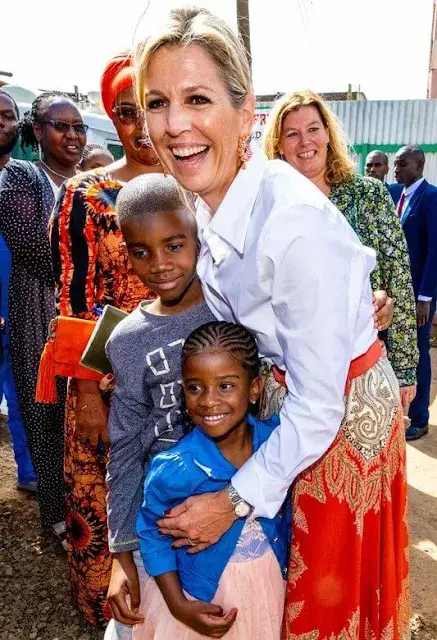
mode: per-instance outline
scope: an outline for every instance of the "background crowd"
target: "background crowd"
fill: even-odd
[[[189,157],[211,152],[202,142],[176,143],[188,127],[180,114],[163,135],[158,122],[166,91],[182,113],[184,100],[166,85],[166,72],[174,74],[176,88],[186,70],[171,54],[187,34],[167,47],[165,37],[156,49],[139,48],[139,100],[135,92],[135,67],[131,51],[109,60],[101,77],[102,103],[123,145],[124,156],[116,162],[107,149],[87,143],[87,128],[75,103],[58,92],[40,94],[22,120],[12,97],[0,90],[0,399],[4,393],[17,470],[17,489],[37,494],[42,527],[51,529],[66,551],[73,600],[90,624],[107,628],[107,640],[133,637],[146,639],[182,636],[185,628],[212,637],[253,632],[254,621],[228,613],[176,606],[176,586],[160,579],[164,570],[150,557],[152,549],[166,558],[141,499],[144,476],[153,455],[175,443],[183,434],[161,446],[164,432],[145,442],[160,420],[172,431],[179,423],[180,408],[208,435],[208,428],[194,420],[195,403],[188,393],[184,402],[179,389],[164,412],[147,421],[145,416],[161,402],[153,388],[180,388],[180,380],[212,376],[193,364],[200,353],[205,368],[209,352],[217,351],[225,370],[226,350],[232,344],[242,370],[250,372],[245,393],[256,404],[261,393],[254,382],[259,374],[249,332],[234,335],[231,321],[247,325],[255,335],[261,354],[276,366],[264,368],[263,418],[280,412],[282,425],[289,397],[302,395],[310,367],[300,361],[299,349],[287,355],[284,344],[302,339],[294,324],[281,317],[284,299],[269,298],[264,281],[245,284],[252,304],[234,303],[233,270],[247,254],[248,269],[261,269],[248,248],[262,230],[266,260],[280,260],[278,235],[270,238],[263,228],[248,230],[246,238],[224,228],[233,215],[243,229],[245,209],[262,219],[254,185],[269,171],[279,190],[267,195],[267,183],[262,187],[264,211],[275,198],[326,212],[327,219],[341,212],[339,238],[334,240],[326,226],[326,239],[352,263],[363,245],[375,251],[376,261],[369,277],[377,313],[372,318],[399,385],[403,414],[411,420],[402,441],[418,439],[428,432],[431,375],[430,334],[437,298],[437,189],[423,178],[425,155],[419,147],[406,146],[399,149],[394,160],[397,184],[387,184],[388,160],[384,152],[372,151],[365,160],[366,177],[358,173],[340,123],[318,94],[306,90],[282,97],[271,110],[263,140],[263,153],[251,148],[250,74],[244,78],[244,53],[229,29],[205,12],[204,23],[217,30],[240,61],[241,93],[223,82],[227,70],[221,67],[218,92],[231,93],[228,112],[219,115],[228,124],[238,112],[238,126],[223,131],[217,122],[210,136],[223,136],[223,148],[235,149],[236,161],[223,150],[218,154],[217,174],[224,185],[205,187],[194,178],[197,160],[187,169]],[[46,405],[35,401],[38,370],[44,346],[52,337],[51,321],[56,315],[96,321],[108,303],[132,315],[107,345],[115,376],[113,402],[110,408],[98,380],[57,378],[57,402]],[[236,486],[237,501],[254,506],[257,520],[275,523],[254,531],[242,524],[241,540],[257,537],[276,551],[258,570],[269,576],[271,591],[262,598],[284,605],[281,579],[272,578],[275,565],[285,574],[287,562],[273,544],[283,526],[276,514],[290,485],[294,486],[293,508],[307,528],[329,508],[310,510],[302,499],[306,468],[321,458],[320,474],[339,426],[331,438],[313,431],[313,438],[327,439],[316,455],[287,477],[285,491],[270,499],[278,508],[248,500],[243,480]],[[245,430],[238,449],[223,445],[222,455],[233,463],[232,473],[217,466],[227,483],[269,436],[244,408],[240,422],[261,435],[248,454]],[[285,600],[284,639],[306,632],[289,579]],[[354,291],[338,292],[358,327],[364,323],[367,274]],[[162,472],[154,462],[146,485],[152,497],[159,483],[169,492],[177,485],[178,466]],[[193,66],[212,79],[220,55],[192,44]],[[134,361],[139,350],[148,358],[157,352],[168,368],[159,384]],[[405,463],[396,430],[402,424],[394,398],[390,410],[394,412],[383,445],[397,450],[399,469]],[[405,486],[393,476],[395,532],[400,550],[405,534],[400,528]],[[293,575],[300,560],[310,567],[300,586],[310,594],[316,568],[292,547],[289,575]],[[166,523],[175,536],[206,555],[208,542]],[[179,502],[193,494],[212,490],[204,478],[187,487],[182,473]],[[282,607],[273,621],[273,608],[258,614],[270,620],[266,638],[280,638]],[[35,163],[10,158],[17,141],[40,154]],[[202,446],[196,430],[176,445],[181,465],[186,463],[184,446]],[[150,590],[140,597],[145,564],[165,599]],[[161,88],[151,102],[145,89],[161,63]],[[311,327],[319,312],[308,300],[299,320]],[[146,256],[187,251],[187,257],[156,258],[155,266],[142,266]],[[200,600],[208,599],[203,590],[181,576],[182,586]],[[216,454],[204,440],[202,452],[215,470]],[[191,209],[198,194],[199,247]],[[166,291],[172,277],[180,280],[177,299]],[[346,397],[358,398],[358,385],[348,378]],[[175,504],[159,496],[156,517]],[[365,253],[357,261],[365,274],[374,253]],[[379,371],[381,387],[393,388],[389,373]],[[312,249],[328,261],[322,241],[315,239]],[[169,345],[181,346],[191,333],[182,353],[167,355]],[[217,533],[221,552],[226,555],[225,528]],[[353,338],[348,363],[368,350],[357,351]],[[280,287],[294,300],[290,282],[277,280]],[[397,579],[407,580],[403,566],[395,559]],[[244,580],[232,563],[234,548],[229,551],[234,581]],[[181,34],[190,21],[182,11],[178,18]],[[276,325],[279,339],[270,337],[265,321]],[[403,637],[405,621],[396,620],[397,638]],[[294,232],[285,220],[282,234],[291,238]],[[358,485],[368,491],[368,478],[358,477]],[[403,587],[393,586],[397,600],[404,597]],[[199,585],[207,583],[199,560]],[[371,555],[369,539],[359,552]],[[300,374],[290,374],[292,356]],[[214,326],[203,332],[197,328],[207,321]],[[333,400],[322,411],[338,411]],[[326,634],[335,624],[325,616]],[[232,579],[223,565],[223,584]],[[353,309],[348,297],[362,299]],[[235,173],[228,178],[226,171],[237,163]],[[216,272],[210,265],[229,262]],[[265,558],[259,547],[253,558]],[[369,366],[379,366],[380,353]],[[265,158],[276,161],[266,170]],[[310,553],[301,541],[301,554]]]

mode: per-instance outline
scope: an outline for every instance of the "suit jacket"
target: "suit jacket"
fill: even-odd
[[[403,185],[401,184],[395,183],[391,184],[384,182],[386,183],[384,183],[390,194],[395,204],[397,204],[399,200],[403,190]]]
[[[424,180],[413,195],[401,218],[401,222],[407,241],[410,257],[414,292],[417,299],[418,294],[435,298],[437,293],[437,188]],[[395,205],[400,200],[400,192],[395,200]]]

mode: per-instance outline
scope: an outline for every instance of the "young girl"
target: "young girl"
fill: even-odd
[[[194,554],[184,547],[174,549],[172,537],[160,535],[156,522],[168,510],[192,495],[224,489],[235,473],[271,434],[278,421],[259,422],[249,414],[250,405],[256,403],[260,394],[259,360],[256,342],[250,332],[241,325],[215,321],[202,325],[187,338],[182,353],[182,371],[187,413],[193,424],[192,430],[173,448],[156,456],[151,463],[145,483],[144,498],[137,524],[141,555],[149,578],[142,587],[141,612],[144,616],[144,623],[134,627],[134,640],[193,640],[207,637],[220,638],[226,634],[227,640],[279,640],[283,611],[290,515],[288,506],[272,520],[237,518],[232,526],[214,546]]]

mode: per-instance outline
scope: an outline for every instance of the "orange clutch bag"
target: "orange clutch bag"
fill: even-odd
[[[56,376],[100,381],[103,375],[80,364],[82,354],[95,327],[97,322],[64,316],[59,316],[51,322],[48,338],[41,357],[38,374],[35,397],[36,402],[49,404],[57,402]]]

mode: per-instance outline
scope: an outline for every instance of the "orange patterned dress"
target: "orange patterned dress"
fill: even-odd
[[[58,314],[96,320],[96,311],[108,303],[130,313],[143,300],[152,296],[135,274],[130,264],[114,209],[116,198],[123,184],[114,178],[104,168],[71,179],[64,186],[54,210],[51,223],[51,245],[57,287]],[[70,380],[66,408],[65,459],[64,465],[67,490],[67,548],[71,588],[74,601],[86,619],[93,625],[103,626],[107,620],[106,596],[111,570],[111,558],[107,543],[106,484],[105,480],[107,457],[105,450],[80,443],[75,436],[76,389],[74,380]]]
[[[332,445],[319,461],[297,477],[292,490],[292,540],[283,624],[282,640],[407,640],[409,636],[409,580],[405,427],[400,403],[398,381],[384,354],[376,364],[352,381],[345,397],[345,415],[340,429]],[[264,396],[261,409],[264,419],[279,410],[286,392],[274,371],[265,372]]]

